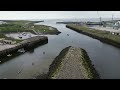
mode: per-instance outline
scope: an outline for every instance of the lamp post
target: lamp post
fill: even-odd
[[[98,16],[100,20],[100,27],[102,24],[102,19],[99,15],[98,10],[97,12]]]

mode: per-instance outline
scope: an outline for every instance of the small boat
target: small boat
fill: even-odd
[[[13,55],[11,54],[6,55],[9,57]]]
[[[22,35],[25,36],[28,34],[24,32],[23,31]]]
[[[20,49],[19,48],[18,52],[23,53],[25,52],[24,48]]]
[[[21,35],[17,36],[22,39],[22,36]]]

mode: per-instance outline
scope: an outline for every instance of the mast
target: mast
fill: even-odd
[[[97,10],[97,12],[100,22],[100,27],[101,25],[102,19],[99,14]]]

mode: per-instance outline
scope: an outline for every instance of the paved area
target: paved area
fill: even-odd
[[[0,51],[8,48],[14,47],[16,45],[11,45],[5,44],[7,45],[0,45]]]
[[[99,30],[103,30],[113,32],[120,32],[120,29],[116,30],[110,27],[104,27],[96,26],[92,26],[94,27],[89,27],[91,28]]]

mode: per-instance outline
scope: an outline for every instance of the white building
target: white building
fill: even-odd
[[[2,21],[0,21],[0,24],[8,24],[6,22]]]
[[[120,21],[117,21],[117,23],[116,21],[114,25],[116,26],[120,25]]]

